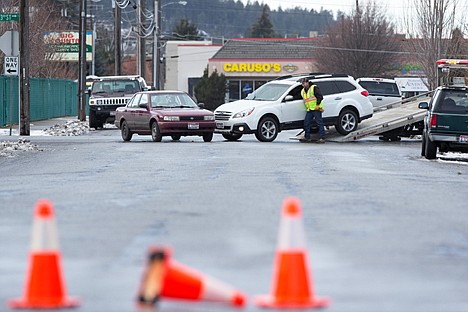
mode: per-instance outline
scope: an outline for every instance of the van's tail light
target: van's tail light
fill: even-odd
[[[369,92],[367,90],[363,90],[362,92],[361,90],[361,94],[366,97],[369,96]]]
[[[430,128],[436,128],[437,126],[437,116],[436,114],[432,114],[430,118]]]

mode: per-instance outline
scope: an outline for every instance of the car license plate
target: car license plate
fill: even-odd
[[[216,128],[219,129],[224,129],[224,124],[221,122],[217,122],[216,124]]]
[[[115,116],[116,114],[116,112],[115,111],[111,111],[110,114],[110,116]]]
[[[468,143],[468,136],[466,135],[460,135],[459,140],[460,143]]]
[[[188,129],[199,129],[199,124],[197,123],[189,123],[188,125]]]

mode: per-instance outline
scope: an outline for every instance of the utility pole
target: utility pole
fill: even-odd
[[[160,48],[159,39],[157,48],[156,56],[157,67],[156,74],[157,80],[156,89],[159,90],[161,89],[160,78],[160,63],[161,61]],[[156,30],[158,39],[160,38],[161,34],[161,8],[161,1],[158,1],[157,10],[158,13],[157,18],[157,24],[158,26]]]
[[[19,30],[20,42],[19,46],[20,50],[20,70],[19,74],[20,78],[20,118],[19,122],[20,126],[20,135],[29,136],[30,134],[30,85],[29,70],[30,64],[29,60],[30,56],[29,51],[29,0],[20,0],[20,9]]]
[[[121,75],[121,59],[122,61],[121,52],[121,9],[114,0],[112,5],[115,5],[114,12],[114,54],[115,62],[114,60],[115,66],[115,75]]]
[[[80,0],[80,14],[79,37],[79,73],[78,86],[79,92],[78,99],[78,119],[81,121],[86,121],[86,25],[87,5],[86,0]]]
[[[138,74],[146,80],[146,42],[145,38],[146,28],[146,18],[145,14],[146,6],[146,0],[139,0],[140,4],[138,9],[139,19],[138,35],[139,39],[139,55]]]
[[[161,1],[155,0],[154,1],[154,22],[155,24],[153,32],[153,47],[152,60],[153,70],[152,68],[153,74],[153,85],[154,89],[159,90],[158,85],[158,68],[159,59],[158,55],[159,47],[159,31],[158,33],[159,25],[159,2]]]

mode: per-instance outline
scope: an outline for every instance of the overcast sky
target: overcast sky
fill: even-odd
[[[326,10],[330,10],[335,13],[339,10],[346,12],[350,12],[354,8],[356,4],[356,0],[327,0],[323,1],[315,0],[257,0],[261,3],[265,3],[269,5],[271,9],[275,9],[280,6],[284,9],[289,8],[293,8],[297,6],[303,8],[314,9],[318,11],[322,8]],[[376,0],[376,4],[380,6],[384,9],[392,12],[395,14],[398,12],[402,12],[405,7],[408,7],[408,1],[402,0]],[[359,4],[363,5],[367,4],[367,1],[359,0]]]
[[[338,10],[348,13],[354,9],[356,5],[356,0],[257,0],[260,3],[268,4],[271,10],[274,10],[281,6],[282,9],[298,7],[310,9],[314,9],[319,12],[321,9],[333,11],[335,17]],[[399,29],[403,24],[404,16],[408,14],[414,6],[414,0],[374,0],[377,6],[381,7],[382,11],[388,13],[388,17],[390,21],[395,23]],[[453,0],[458,2],[458,12],[464,12],[468,11],[468,0]],[[468,20],[465,14],[461,13],[458,17],[458,21],[466,24]],[[361,7],[368,4],[369,0],[358,0]],[[241,0],[246,4],[249,0]],[[249,1],[253,2],[256,0],[251,0]]]

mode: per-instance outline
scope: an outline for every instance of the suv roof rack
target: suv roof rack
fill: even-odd
[[[310,80],[321,78],[330,78],[345,77],[349,77],[349,75],[345,74],[327,74],[320,73],[312,75],[311,75],[304,77],[302,77],[296,81],[300,82],[301,79],[306,78]]]
[[[100,76],[95,80],[109,80],[126,79],[137,79],[142,77],[139,75],[121,75],[119,76]]]
[[[284,80],[293,78],[297,77],[298,79],[297,80],[298,82],[302,79],[306,78],[310,80],[313,79],[324,78],[345,77],[349,77],[349,75],[348,74],[344,74],[338,73],[339,74],[331,73],[316,72],[314,73],[310,73],[294,74],[281,76],[275,79],[276,80]]]

